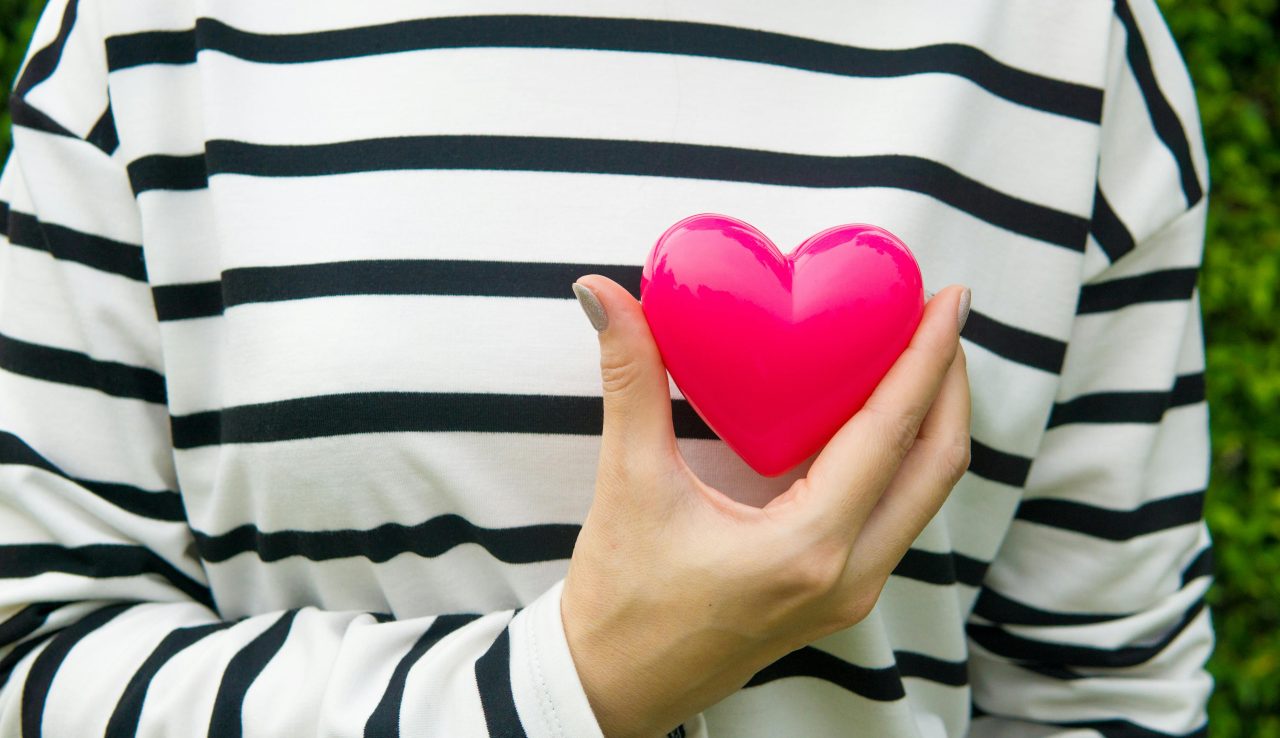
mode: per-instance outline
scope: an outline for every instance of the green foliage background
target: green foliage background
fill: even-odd
[[[1214,442],[1213,475],[1205,514],[1215,537],[1218,579],[1211,596],[1219,642],[1211,667],[1218,684],[1211,707],[1211,738],[1280,738],[1280,523],[1280,297],[1280,151],[1276,141],[1280,114],[1280,7],[1275,0],[1159,0],[1169,24],[1181,46],[1196,84],[1211,162],[1211,202],[1205,267],[1200,281],[1208,342],[1207,379]],[[0,162],[7,157],[11,140],[7,90],[21,62],[43,0],[0,0],[0,75],[6,83],[0,97]]]
[[[1208,345],[1206,382],[1209,397],[1214,446],[1213,469],[1206,514],[1216,541],[1217,583],[1211,597],[1219,642],[1211,666],[1218,683],[1211,714],[1212,737],[1280,738],[1280,539],[1280,312],[1277,308],[1280,273],[1280,150],[1277,146],[1280,97],[1280,8],[1276,0],[1164,0],[1160,1],[1195,79],[1211,164],[1210,212],[1205,267],[1200,280]]]

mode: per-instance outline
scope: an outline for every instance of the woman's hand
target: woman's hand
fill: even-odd
[[[742,687],[758,671],[789,652],[864,619],[875,604],[887,578],[968,466],[970,405],[964,358],[957,335],[968,309],[968,290],[951,286],[930,299],[913,340],[866,403],[816,457],[807,475],[761,509],[744,505],[700,481],[683,461],[673,432],[667,374],[639,304],[625,289],[601,275],[588,275],[573,286],[599,333],[604,400],[604,426],[594,501],[577,541],[563,592],[562,611],[568,644],[596,717],[608,738],[660,735]]]

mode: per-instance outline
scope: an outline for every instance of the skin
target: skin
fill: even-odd
[[[593,710],[607,738],[657,737],[741,688],[755,673],[787,653],[863,620],[872,610],[892,570],[946,498],[969,464],[970,396],[957,319],[964,288],[952,286],[934,295],[910,344],[864,406],[817,455],[807,475],[762,508],[746,505],[700,481],[682,459],[673,433],[667,375],[638,302],[623,287],[597,274],[578,280],[595,295],[608,321],[599,334],[604,402],[603,433],[594,500],[576,544],[560,604],[569,648]]]

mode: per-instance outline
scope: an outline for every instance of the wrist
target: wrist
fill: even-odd
[[[566,638],[578,675],[605,738],[654,738],[665,736],[681,724],[741,688],[751,676],[781,655],[739,634],[726,631],[720,624],[702,618],[703,608],[683,608],[670,602],[648,602],[626,607],[613,598],[598,603],[566,582],[566,595],[561,602]]]
[[[657,715],[659,698],[650,687],[652,680],[645,678],[646,668],[618,634],[629,630],[620,619],[591,612],[567,592],[561,603],[561,611],[568,648],[584,692],[605,738],[651,738],[665,732],[660,726],[661,720]],[[631,646],[638,639],[631,638]]]

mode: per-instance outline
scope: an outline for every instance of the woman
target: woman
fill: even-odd
[[[3,430],[0,584],[0,735],[427,735],[994,736],[1199,734],[1208,691],[1207,539],[1198,506],[1207,466],[1202,354],[1194,281],[1201,250],[1206,169],[1187,75],[1152,3],[1033,5],[705,3],[658,12],[650,3],[414,5],[55,1],[45,13],[13,95],[15,149],[2,178],[9,237],[0,262],[0,422]],[[745,218],[786,246],[837,222],[874,221],[913,247],[933,296],[914,341],[869,402],[811,462],[777,480],[756,476],[676,401],[633,295],[648,246],[674,220],[704,210]],[[569,297],[576,294],[599,336],[598,351]]]

